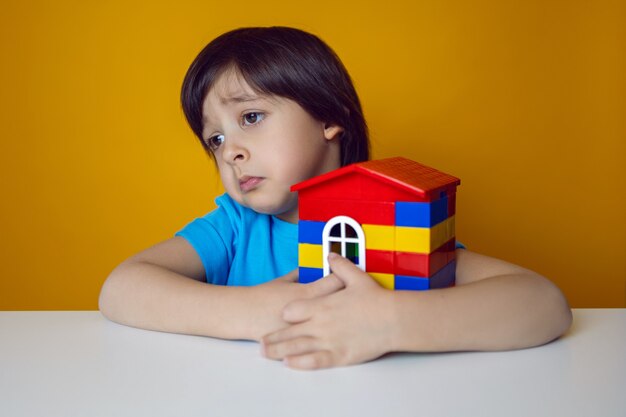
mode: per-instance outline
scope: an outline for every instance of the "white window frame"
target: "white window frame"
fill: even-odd
[[[357,267],[366,272],[365,245],[365,236],[361,225],[353,219],[347,216],[337,216],[330,219],[325,225],[323,231],[323,262],[324,276],[327,276],[330,272],[330,267],[328,261],[328,256],[330,252],[330,244],[335,242],[337,243],[341,243],[341,255],[345,257],[346,251],[346,243],[358,243],[358,262]],[[341,232],[339,237],[330,236],[330,232],[335,225],[341,224]],[[353,228],[356,232],[357,236],[356,238],[346,237],[346,224]]]

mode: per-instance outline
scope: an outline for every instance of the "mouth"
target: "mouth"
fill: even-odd
[[[251,191],[257,187],[264,179],[265,178],[260,177],[248,176],[244,176],[239,179],[239,184],[241,191],[245,193]]]

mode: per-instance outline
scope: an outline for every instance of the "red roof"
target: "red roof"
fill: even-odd
[[[399,157],[368,161],[349,165],[291,186],[291,191],[299,191],[350,173],[358,172],[422,196],[428,195],[435,191],[447,187],[460,185],[460,179],[414,161]]]

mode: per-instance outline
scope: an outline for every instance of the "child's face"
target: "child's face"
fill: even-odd
[[[203,139],[213,150],[223,184],[229,195],[239,203],[261,213],[271,214],[294,224],[298,220],[297,194],[289,191],[292,185],[340,167],[339,135],[343,129],[335,125],[328,125],[313,118],[296,102],[281,97],[258,95],[236,71],[228,71],[219,77],[203,102]]]

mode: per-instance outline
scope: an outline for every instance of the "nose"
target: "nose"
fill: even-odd
[[[249,159],[249,152],[247,148],[241,144],[237,138],[230,136],[224,141],[223,148],[223,157],[226,162],[231,164],[244,162]]]

